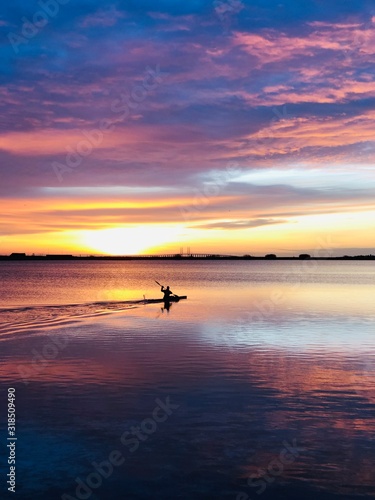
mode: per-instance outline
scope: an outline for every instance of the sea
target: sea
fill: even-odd
[[[182,261],[2,261],[0,265],[0,498],[13,498],[10,489],[14,483],[16,499],[38,500],[152,500],[270,500],[342,500],[375,498],[375,262],[358,261],[317,261],[311,260],[275,261]],[[175,294],[188,296],[168,308],[162,303],[148,303],[144,300],[162,297],[156,281],[169,286]],[[8,423],[6,407],[11,411]]]

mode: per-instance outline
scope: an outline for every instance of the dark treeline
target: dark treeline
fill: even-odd
[[[40,255],[21,253],[13,253],[9,255],[0,256],[0,260],[13,261],[33,261],[40,260],[44,261],[49,260],[181,260],[185,261],[190,260],[298,260],[310,259],[319,260],[375,260],[375,255],[364,255],[350,256],[346,255],[342,256],[316,257],[306,254],[300,254],[299,256],[279,257],[275,254],[268,254],[264,256],[254,256],[247,254],[242,256],[230,255],[208,254],[200,254],[186,255],[176,254],[152,255],[109,256],[85,255],[52,254]]]

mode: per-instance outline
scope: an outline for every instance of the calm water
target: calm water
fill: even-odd
[[[17,498],[41,500],[64,499],[136,500],[167,499],[201,500],[232,499],[344,499],[375,498],[375,303],[374,299],[375,265],[370,262],[161,262],[107,262],[0,262],[0,345],[1,407],[5,407],[7,387],[16,387],[17,417]],[[160,296],[153,279],[170,285],[175,293],[188,295],[188,300],[173,305],[168,313],[158,304],[141,305],[137,300]],[[6,491],[6,447],[5,412],[1,411],[1,499]]]

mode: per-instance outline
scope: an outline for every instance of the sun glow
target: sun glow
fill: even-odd
[[[114,228],[92,231],[84,231],[81,236],[83,244],[94,252],[113,255],[130,255],[146,253],[151,253],[151,249],[173,241],[177,238],[180,228],[174,226],[142,225],[143,226]]]

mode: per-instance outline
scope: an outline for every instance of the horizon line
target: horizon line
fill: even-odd
[[[245,260],[260,259],[268,260],[289,259],[307,260],[311,259],[318,260],[345,259],[375,259],[375,255],[371,253],[369,254],[345,255],[333,255],[317,256],[304,252],[297,255],[289,255],[279,256],[274,253],[268,253],[264,255],[238,254],[202,253],[191,253],[187,254],[175,253],[143,254],[122,254],[118,255],[108,254],[99,254],[83,253],[77,254],[57,253],[53,254],[43,253],[36,253],[28,254],[25,252],[13,252],[10,254],[0,254],[0,260],[21,260],[25,259],[30,260],[52,259],[56,260],[95,259],[140,259],[164,259],[183,260],[196,259],[200,260],[209,259],[241,259]]]

